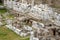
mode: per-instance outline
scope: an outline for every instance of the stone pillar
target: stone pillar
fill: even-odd
[[[23,2],[25,0],[22,0],[22,4]]]
[[[34,4],[34,0],[32,0],[32,3],[31,5],[33,8]]]
[[[7,0],[4,0],[4,6],[8,5],[7,4]]]
[[[9,8],[12,8],[12,0],[8,0],[8,2],[7,3]]]
[[[13,10],[13,0],[11,0],[11,6]]]

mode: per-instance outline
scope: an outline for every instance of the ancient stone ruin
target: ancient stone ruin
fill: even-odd
[[[14,15],[14,19],[13,20],[9,19],[6,21],[7,23],[6,27],[12,30],[19,35],[24,37],[29,36],[30,36],[30,40],[60,40],[60,14],[58,14],[58,13],[54,11],[54,9],[47,4],[43,4],[45,3],[45,0],[43,1],[41,0],[41,3],[40,0],[38,1],[40,2],[36,2],[36,0],[4,0],[4,5],[6,8],[7,9],[8,9],[11,14]]]

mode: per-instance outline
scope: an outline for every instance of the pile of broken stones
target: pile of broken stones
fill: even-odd
[[[30,36],[30,40],[60,40],[60,17],[59,19],[60,15],[59,13],[58,15],[58,13],[53,11],[53,9],[46,4],[45,5],[43,4],[39,4],[41,5],[36,5],[32,8],[31,9],[29,13],[28,12],[27,16],[17,17],[14,18],[14,21],[13,19],[11,23],[8,23],[8,27],[10,24],[12,27],[10,29],[14,29],[15,32],[21,36],[25,36],[23,37],[31,35]],[[33,18],[26,17],[29,16]],[[35,20],[36,19],[38,20]],[[41,23],[41,21],[42,21],[42,22]],[[15,28],[13,28],[13,27],[14,27]],[[15,31],[15,29],[16,29],[16,30]]]

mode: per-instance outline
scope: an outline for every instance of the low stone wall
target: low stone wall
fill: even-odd
[[[10,25],[6,25],[6,27],[12,30],[18,34],[20,33],[18,32],[22,31]]]
[[[27,35],[27,33],[23,33],[20,29],[17,28],[12,26],[13,25],[6,25],[6,27],[10,29],[16,33],[17,34],[21,36],[22,36],[22,37]]]
[[[21,37],[25,37],[29,35],[30,33],[31,32],[26,32],[26,33],[22,31],[25,29],[19,29],[11,25],[6,25],[6,27],[10,29],[16,33],[17,34],[21,36]],[[28,30],[28,29],[27,28],[27,30]]]

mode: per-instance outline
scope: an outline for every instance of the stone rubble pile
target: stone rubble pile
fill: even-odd
[[[12,2],[12,3],[10,3],[10,6],[7,5],[7,7],[13,8],[12,9],[17,11],[22,14],[23,13],[27,14],[27,16],[26,16],[23,15],[21,18],[21,16],[17,17],[11,22],[11,20],[7,20],[8,23],[6,24],[8,24],[7,27],[15,32],[21,36],[25,36],[30,35],[30,40],[60,40],[60,14],[58,14],[58,13],[53,11],[53,9],[46,4],[34,5],[32,8],[30,4],[26,4],[13,1]],[[38,21],[40,22],[33,20],[34,18],[39,20],[43,20],[43,22],[42,22]],[[30,17],[32,17],[32,19],[27,18],[28,15]],[[46,22],[44,25],[44,20]],[[13,5],[12,7],[11,4]],[[9,5],[9,2],[8,3]],[[48,25],[45,25],[46,24]],[[9,27],[9,25],[10,25],[10,26]]]
[[[33,16],[39,19],[42,19],[47,20],[51,19],[54,13],[52,9],[53,8],[48,7],[48,5],[46,3],[45,5],[41,4],[39,5],[35,5],[31,10],[31,15],[35,15]]]
[[[6,4],[8,8],[10,7],[12,9],[19,12],[18,12],[25,13],[27,14],[28,13],[28,15],[34,17],[34,18],[39,19],[39,20],[42,19],[42,20],[50,20],[50,21],[54,21],[55,22],[56,21],[56,22],[60,22],[60,21],[57,21],[57,20],[59,20],[59,19],[56,19],[60,15],[57,13],[53,11],[53,9],[46,4],[35,5],[35,6],[31,7],[31,4],[21,3],[20,2],[16,2],[16,1],[9,1],[9,0],[7,1],[7,4]],[[53,20],[53,19],[55,19]],[[54,21],[54,20],[56,20]],[[9,4],[10,4],[10,5]],[[55,24],[56,24],[56,23]],[[58,25],[59,25],[59,24]]]
[[[59,31],[60,31],[60,27],[57,26],[55,27],[55,26],[52,26],[52,24],[49,24],[45,26],[43,23],[37,22],[36,21],[30,19],[26,19],[26,17],[22,17],[20,18],[21,20],[19,21],[17,20],[14,21],[15,23],[12,24],[12,25],[9,26],[9,25],[6,25],[6,27],[14,31],[14,32],[16,32],[18,35],[23,36],[25,37],[26,36],[30,35],[30,40],[43,40],[44,39],[44,40],[56,40],[60,38],[59,36],[60,35],[60,32]],[[25,23],[28,21],[28,23],[30,24],[29,22],[32,22],[31,26],[29,26],[30,25],[24,24]],[[16,25],[14,26],[14,24]],[[55,37],[57,37],[57,39]],[[21,22],[23,22],[21,23]],[[23,20],[23,21],[22,20]],[[28,20],[29,20],[29,21]],[[10,23],[9,23],[10,24]],[[19,24],[20,23],[20,24]],[[22,23],[23,23],[23,24]],[[56,35],[56,36],[55,35]],[[55,36],[55,37],[54,37]],[[54,38],[53,37],[54,37]]]
[[[19,12],[26,13],[28,12],[28,16],[29,15],[37,19],[48,20],[53,21],[54,21],[57,26],[58,24],[59,25],[60,21],[56,21],[58,20],[60,20],[56,18],[60,15],[59,14],[53,11],[53,9],[46,4],[44,4],[36,5],[31,8],[31,5],[30,4],[26,4],[22,3],[24,4],[18,2],[12,1],[8,1],[7,3],[7,8],[9,6],[9,7],[14,9],[12,10],[15,10]],[[12,2],[12,3],[11,4],[11,2]],[[9,4],[10,4],[11,5],[9,5]],[[13,6],[12,7],[12,5],[13,5]],[[55,20],[53,20],[53,19],[54,19]],[[57,24],[56,24],[56,23],[57,23]]]
[[[60,34],[59,30],[60,32],[60,27],[56,26],[52,26],[50,23],[49,27],[47,24],[45,27],[45,24],[43,28],[43,26],[40,26],[41,24],[40,25],[36,26],[38,24],[34,23],[35,24],[34,28],[38,30],[33,31],[33,33],[31,33],[30,40],[58,40],[56,39],[60,40]],[[39,27],[38,28],[38,26],[39,26]]]

